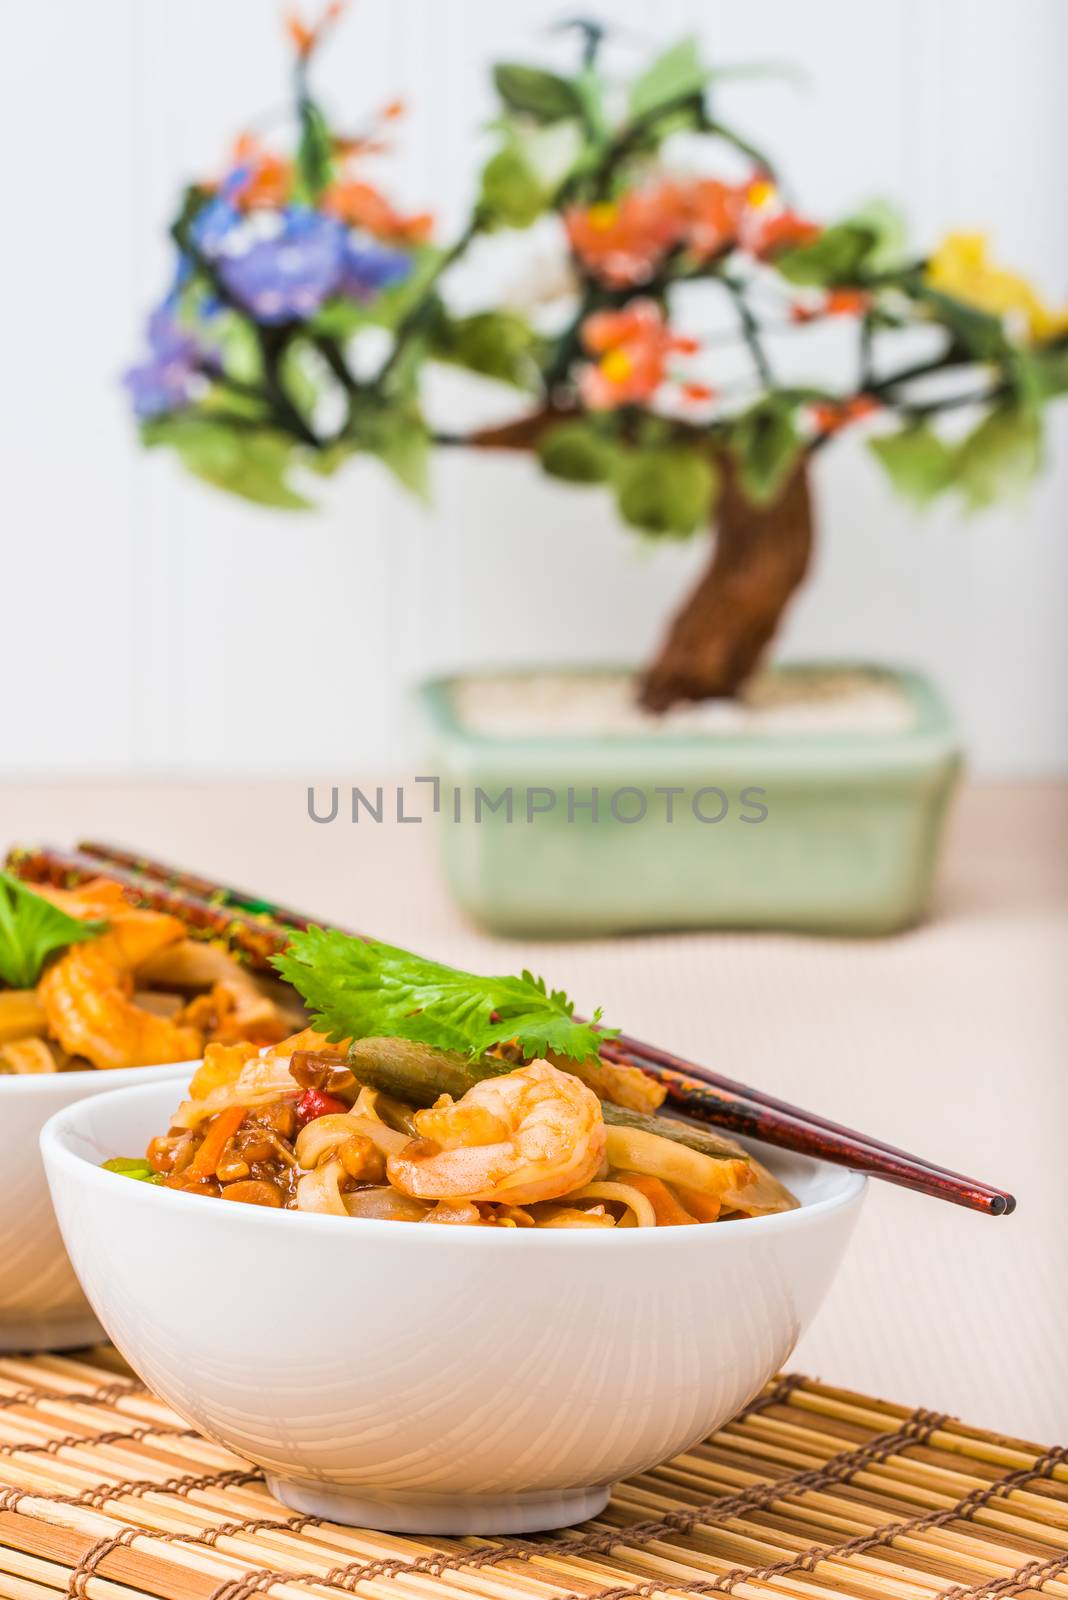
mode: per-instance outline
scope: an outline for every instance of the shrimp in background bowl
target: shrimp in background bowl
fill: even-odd
[[[43,901],[63,915],[68,935],[56,938],[40,973],[25,973],[20,984],[0,983],[0,1074],[21,1076],[92,1069],[101,1071],[183,1062],[199,1057],[208,1042],[246,1040],[261,1045],[277,1043],[290,1032],[303,1013],[275,980],[260,978],[241,965],[224,946],[193,939],[179,917],[131,905],[120,883],[101,877],[69,890],[46,884],[22,885],[5,875],[9,917],[17,940],[19,916],[31,920]]]
[[[37,988],[49,1032],[70,1056],[83,1057],[98,1069],[167,1063],[194,1058],[203,1047],[202,1031],[153,1012],[134,1001],[134,971],[138,965],[183,938],[185,930],[179,919],[151,912],[130,911],[116,919],[97,939],[71,946],[46,972]]]

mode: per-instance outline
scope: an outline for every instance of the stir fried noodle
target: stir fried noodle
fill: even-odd
[[[370,1039],[333,1047],[309,1028],[263,1053],[253,1043],[211,1044],[167,1133],[152,1139],[145,1160],[108,1163],[127,1175],[195,1194],[270,1207],[368,1219],[514,1228],[645,1228],[732,1220],[791,1209],[798,1203],[776,1178],[739,1146],[708,1131],[648,1113],[664,1097],[658,1085],[634,1068],[544,1059],[514,1062],[506,1049],[477,1063],[397,1039]]]

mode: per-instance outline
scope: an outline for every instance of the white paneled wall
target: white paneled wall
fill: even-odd
[[[136,348],[142,311],[167,280],[163,227],[183,177],[216,171],[232,131],[283,101],[286,60],[274,4],[261,0],[57,0],[16,10],[0,62],[0,111],[5,159],[0,507],[4,772],[335,771],[415,759],[419,736],[408,707],[409,686],[428,671],[466,662],[626,658],[646,649],[701,552],[647,548],[618,530],[600,499],[542,483],[525,462],[440,462],[434,513],[417,513],[365,462],[326,491],[321,515],[292,518],[232,502],[184,478],[170,460],[138,453],[115,375]],[[782,155],[807,208],[819,215],[875,195],[904,196],[919,241],[977,219],[989,225],[1005,256],[1038,276],[1049,295],[1068,298],[1068,222],[1061,169],[1068,130],[1061,70],[1068,45],[1068,8],[1058,0],[805,0],[614,0],[591,5],[619,28],[619,51],[647,48],[693,27],[722,61],[772,56],[799,64],[807,84],[739,83],[724,90],[727,111]],[[868,654],[914,661],[935,671],[956,705],[983,770],[1027,774],[1067,768],[1068,420],[1053,427],[1052,469],[1026,506],[966,522],[942,511],[919,523],[891,499],[858,442],[843,442],[819,467],[823,536],[817,580],[795,608],[783,643],[792,654]],[[494,58],[566,51],[547,25],[576,6],[552,0],[357,0],[324,64],[323,85],[338,107],[374,107],[400,93],[410,104],[394,178],[408,203],[431,203],[449,230],[470,191],[478,128],[488,115],[487,66]]]

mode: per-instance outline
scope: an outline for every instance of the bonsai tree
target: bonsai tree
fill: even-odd
[[[659,711],[679,700],[735,695],[760,661],[809,565],[814,532],[808,468],[817,451],[863,422],[870,450],[897,490],[918,506],[951,493],[979,508],[1026,483],[1041,466],[1043,406],[1068,388],[1068,313],[1051,311],[1027,281],[991,262],[982,234],[951,234],[927,258],[908,251],[898,218],[882,205],[824,224],[796,211],[770,157],[719,118],[716,75],[687,38],[648,63],[625,89],[605,73],[602,29],[576,22],[576,68],[566,76],[524,64],[499,64],[493,76],[501,105],[468,223],[449,245],[432,242],[432,218],[399,212],[367,175],[400,106],[387,106],[368,129],[346,132],[329,117],[312,90],[309,69],[340,8],[332,5],[313,28],[293,19],[295,139],[290,152],[241,136],[221,177],[188,188],[172,227],[178,265],[172,288],[148,320],[149,356],[125,375],[146,445],[173,447],[190,470],[217,486],[277,508],[307,508],[302,469],[331,475],[357,453],[375,455],[408,489],[425,496],[434,446],[531,451],[549,475],[611,493],[624,522],[654,537],[707,537],[710,560],[640,681],[642,703]],[[556,248],[560,269],[525,312],[508,298],[461,316],[450,307],[450,277],[476,240],[503,230],[534,230]],[[520,391],[523,414],[493,428],[462,436],[438,430],[423,403],[423,380],[429,363],[454,364]],[[813,328],[832,322],[849,340],[841,377],[794,377]]]

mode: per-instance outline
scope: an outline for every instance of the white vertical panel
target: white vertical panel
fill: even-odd
[[[58,0],[18,11],[18,45],[0,59],[0,132],[5,146],[3,455],[0,668],[8,685],[0,770],[292,770],[410,759],[416,746],[405,690],[422,672],[466,661],[617,658],[646,651],[701,552],[674,548],[651,553],[616,527],[604,500],[542,483],[525,463],[440,463],[438,507],[429,517],[408,506],[370,463],[325,490],[322,516],[294,518],[233,503],[182,477],[170,460],[138,454],[115,374],[134,354],[142,313],[167,281],[164,227],[183,179],[219,170],[232,132],[285,99],[286,52],[274,7],[259,0]],[[875,194],[904,195],[920,242],[975,219],[989,225],[1005,258],[1036,274],[1050,296],[1068,297],[1068,225],[1058,165],[1068,129],[1059,71],[1068,43],[1068,10],[1056,0],[891,0],[877,8],[836,0],[614,0],[614,60],[621,68],[657,42],[696,27],[714,60],[793,59],[808,80],[803,90],[773,80],[725,85],[722,110],[779,154],[804,204],[819,215]],[[893,500],[853,439],[819,464],[823,525],[818,577],[792,612],[784,644],[792,653],[874,653],[926,664],[946,684],[984,767],[1022,773],[1068,766],[1066,422],[1053,427],[1053,469],[1028,504],[966,523],[944,510],[919,522]],[[354,120],[399,94],[410,104],[390,178],[409,205],[432,204],[447,234],[464,211],[491,102],[486,68],[494,58],[539,55],[563,65],[574,42],[549,32],[562,0],[357,0],[321,67],[323,93]]]

